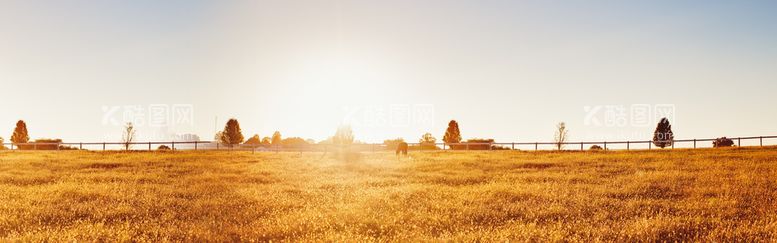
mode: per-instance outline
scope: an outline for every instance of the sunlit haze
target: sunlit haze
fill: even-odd
[[[371,143],[399,137],[415,142],[426,131],[441,139],[449,120],[458,120],[463,138],[492,138],[502,142],[552,141],[556,123],[566,121],[571,141],[587,140],[650,139],[655,125],[655,110],[669,111],[676,138],[777,135],[777,100],[773,94],[777,89],[777,1],[568,1],[562,2],[540,1],[4,1],[0,3],[0,89],[4,98],[0,110],[0,137],[9,138],[18,119],[26,120],[31,138],[61,138],[67,141],[119,141],[123,122],[136,121],[142,140],[169,140],[171,135],[196,134],[209,141],[229,118],[238,118],[245,135],[270,136],[276,129],[285,136],[321,140],[333,135],[338,125],[351,124],[356,139]],[[647,126],[635,120],[634,107],[649,107]],[[153,109],[168,109],[167,124],[155,124]],[[193,121],[176,119],[176,115],[192,114]]]

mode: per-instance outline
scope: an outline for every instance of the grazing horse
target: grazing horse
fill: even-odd
[[[399,142],[397,146],[396,155],[399,156],[400,154],[400,153],[405,156],[407,156],[408,148],[408,144],[405,142]]]

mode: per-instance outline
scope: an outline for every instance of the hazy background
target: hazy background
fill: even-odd
[[[632,105],[673,105],[675,138],[765,135],[777,135],[777,23],[777,1],[284,1],[5,1],[0,2],[0,136],[8,141],[17,119],[26,120],[32,138],[62,138],[68,142],[116,140],[121,136],[122,113],[128,106],[139,107],[149,117],[149,105],[192,105],[193,122],[166,127],[139,126],[140,132],[152,139],[174,134],[195,133],[207,141],[213,138],[215,119],[220,130],[228,117],[238,117],[246,137],[257,132],[264,137],[279,129],[285,137],[296,136],[320,140],[332,135],[340,123],[351,123],[358,140],[376,142],[399,136],[414,142],[427,130],[440,139],[449,119],[458,119],[464,137],[494,138],[498,141],[551,141],[555,123],[566,120],[572,140],[625,139],[648,139],[655,126],[604,125],[605,113],[595,114],[602,123],[592,124],[584,107],[625,106],[627,113]],[[409,122],[380,122],[400,116],[390,111],[413,111],[416,106],[434,109]],[[120,106],[118,116],[105,111]]]

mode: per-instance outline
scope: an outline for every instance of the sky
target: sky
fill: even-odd
[[[189,133],[209,141],[230,117],[238,119],[245,135],[270,136],[276,129],[286,137],[300,137],[321,140],[333,135],[338,125],[351,125],[357,140],[373,142],[400,137],[413,142],[429,131],[440,140],[450,119],[458,120],[463,138],[494,138],[498,142],[552,141],[556,124],[564,121],[569,129],[569,140],[650,140],[659,117],[670,117],[676,139],[777,135],[777,97],[777,2],[771,1],[415,1],[203,1],[191,0],[149,1],[6,0],[0,4],[0,136],[8,140],[18,119],[26,120],[31,138],[61,138],[68,142],[119,141],[124,123],[135,122],[141,140],[186,140]]]

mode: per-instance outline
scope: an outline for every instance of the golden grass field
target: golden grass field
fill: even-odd
[[[777,241],[777,148],[760,149],[719,149],[613,152],[522,152],[515,151],[411,153],[411,157],[398,161],[392,153],[365,153],[356,161],[342,161],[330,154],[308,153],[194,152],[157,153],[145,152],[0,152],[0,239],[30,241],[95,241],[184,241],[199,240],[218,241],[313,240],[336,241],[413,241],[417,240],[466,241],[664,241],[687,240],[714,241]]]

